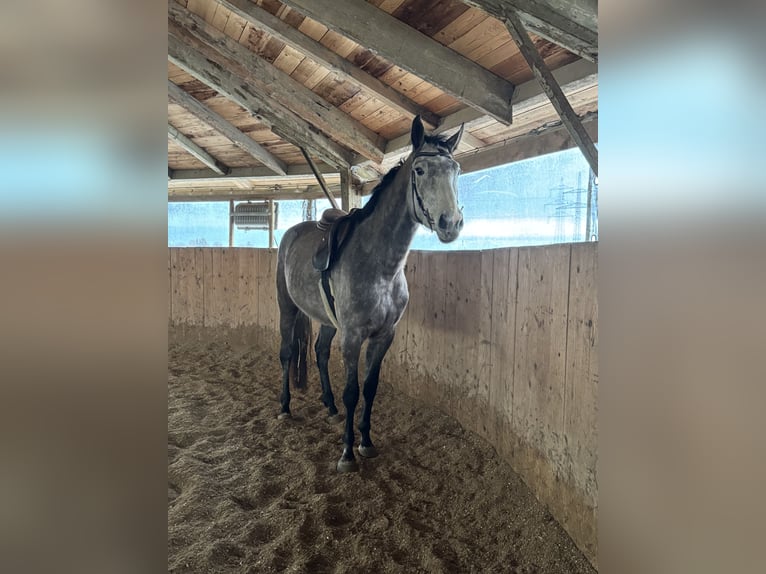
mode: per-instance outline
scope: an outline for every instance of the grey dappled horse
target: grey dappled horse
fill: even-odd
[[[309,318],[321,324],[315,347],[324,404],[332,422],[340,422],[328,374],[328,365],[331,343],[338,330],[346,372],[346,383],[342,398],[346,411],[343,454],[337,465],[338,472],[358,471],[358,466],[353,452],[354,440],[353,419],[359,396],[358,368],[360,351],[364,341],[369,339],[366,355],[366,371],[363,390],[364,407],[359,428],[361,435],[360,455],[370,458],[378,455],[370,437],[370,416],[378,384],[381,363],[394,338],[395,328],[407,305],[409,294],[403,270],[411,242],[420,224],[434,231],[442,243],[454,242],[463,227],[463,217],[456,198],[459,166],[452,156],[462,136],[463,126],[451,137],[426,135],[420,118],[416,116],[411,127],[412,152],[402,163],[387,173],[363,209],[353,210],[333,231],[322,230],[314,220],[297,224],[285,233],[279,247],[277,271],[277,283],[281,337],[280,360],[283,372],[280,419],[290,417],[290,373],[302,353],[304,364]],[[296,387],[305,384],[305,367],[297,375]]]

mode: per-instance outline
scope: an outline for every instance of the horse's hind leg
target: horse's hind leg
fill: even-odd
[[[291,360],[293,352],[294,344],[293,337],[295,325],[299,310],[294,305],[280,304],[280,331],[281,335],[280,356],[280,361],[282,369],[282,391],[280,399],[281,406],[281,410],[278,418],[282,419],[291,417],[290,408],[290,401],[291,397],[289,388]]]
[[[315,345],[315,350],[321,385],[322,393],[322,402],[328,409],[329,416],[328,420],[331,422],[340,422],[342,419],[338,413],[333,393],[331,387],[328,368],[331,345],[333,339],[337,331],[334,327],[322,324]]]
[[[282,369],[282,393],[280,398],[281,408],[279,419],[290,418],[290,372],[293,355],[296,351],[295,332],[296,324],[300,311],[287,292],[283,259],[281,251],[277,269],[277,297],[280,314],[280,333],[281,337],[280,354],[280,361]]]
[[[341,346],[346,369],[347,379],[343,395],[343,400],[346,411],[344,438],[344,447],[342,455],[336,466],[338,472],[353,472],[358,471],[359,467],[353,452],[354,440],[355,440],[353,424],[354,416],[359,397],[358,366],[362,340],[361,336],[355,333],[346,331],[342,332],[343,338]]]
[[[364,407],[359,427],[362,436],[358,454],[368,458],[376,457],[378,453],[370,438],[370,422],[372,407],[377,391],[382,360],[390,347],[394,337],[394,329],[378,335],[369,339],[366,356],[366,366],[367,370],[363,389]]]

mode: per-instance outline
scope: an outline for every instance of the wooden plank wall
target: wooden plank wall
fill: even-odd
[[[241,327],[258,326],[270,331],[278,331],[278,313],[276,301],[275,280],[277,250],[238,248],[170,248],[170,274],[169,278],[170,322],[172,326],[215,327]]]
[[[584,243],[468,252],[411,252],[406,267],[411,300],[383,366],[382,379],[406,394],[434,405],[454,417],[467,429],[485,438],[507,459],[595,565],[597,513],[597,302],[596,295],[597,243]],[[276,250],[208,248],[170,249],[170,323],[209,327],[261,327],[273,343],[277,339],[278,313],[275,297]]]
[[[501,249],[478,252],[410,252],[406,270],[411,293],[409,305],[383,369],[383,377],[405,393],[440,407],[467,428],[488,440],[525,480],[595,565],[597,550],[597,356],[596,243]]]

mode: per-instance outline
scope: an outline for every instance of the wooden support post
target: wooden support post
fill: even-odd
[[[586,202],[587,206],[586,229],[586,241],[595,241],[594,232],[594,206],[595,200],[594,193],[595,175],[592,171],[589,175],[589,179],[587,191],[587,198]]]
[[[598,175],[598,153],[593,141],[585,130],[579,118],[576,114],[553,75],[547,67],[523,26],[517,13],[512,10],[508,10],[505,15],[504,22],[511,35],[541,86],[553,105],[572,138],[576,142],[589,164],[594,173]]]
[[[229,216],[229,247],[233,247],[234,222],[234,201],[230,199],[229,204],[230,211]]]
[[[351,175],[350,170],[344,168],[340,169],[341,193],[341,199],[342,209],[348,212],[352,209],[361,207],[361,196],[353,187],[351,183]]]
[[[269,216],[269,249],[275,246],[274,231],[274,200],[268,200]]]

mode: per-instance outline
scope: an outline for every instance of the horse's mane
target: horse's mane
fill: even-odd
[[[375,187],[371,193],[371,197],[362,209],[362,216],[365,217],[373,212],[377,204],[384,189],[388,187],[393,181],[399,171],[404,164],[406,160],[402,159],[399,163],[389,170]],[[433,135],[425,135],[424,144],[429,144],[449,151],[447,144],[448,137],[435,134]]]
[[[365,217],[371,214],[374,210],[384,189],[388,187],[393,181],[404,163],[404,160],[402,160],[387,172],[373,190],[370,198],[362,209],[363,215]]]

